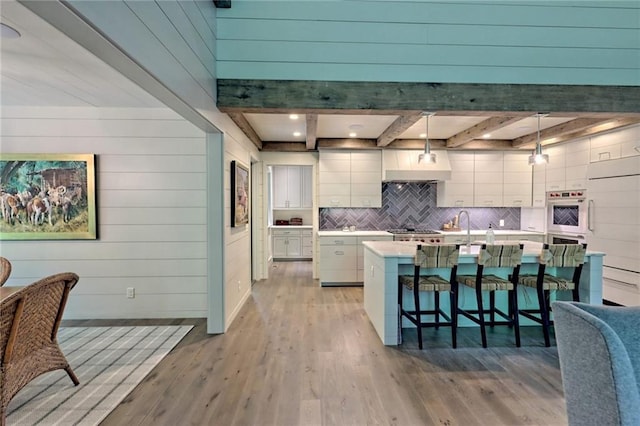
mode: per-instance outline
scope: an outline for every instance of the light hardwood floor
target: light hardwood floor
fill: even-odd
[[[197,325],[185,338],[104,421],[103,425],[460,425],[567,425],[557,351],[555,347],[544,348],[539,327],[523,327],[523,347],[515,348],[512,335],[506,327],[498,327],[489,334],[489,349],[481,349],[478,329],[467,328],[460,331],[459,349],[450,349],[450,329],[426,330],[424,351],[418,350],[415,332],[405,330],[405,343],[400,347],[384,347],[363,310],[363,289],[356,287],[321,288],[311,278],[311,262],[275,263],[270,280],[255,283],[252,295],[225,335],[207,335],[204,320],[177,320],[172,323],[192,323]]]

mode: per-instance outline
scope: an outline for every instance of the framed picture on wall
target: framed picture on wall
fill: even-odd
[[[250,209],[249,202],[249,168],[236,161],[231,161],[231,226],[236,227],[248,224],[249,222]]]
[[[95,156],[91,154],[0,154],[0,240],[47,240],[96,239],[95,174]]]

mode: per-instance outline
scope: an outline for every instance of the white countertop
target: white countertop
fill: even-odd
[[[353,231],[349,231],[335,230],[329,231],[323,230],[325,231],[318,231],[318,236],[336,237],[339,236],[394,236],[390,232],[376,230],[372,231],[360,230]]]
[[[523,230],[507,230],[493,229],[495,235],[540,235],[542,236],[546,234],[542,232],[529,231]],[[467,230],[457,231],[447,231],[441,230],[441,235],[449,235],[462,236],[467,235]],[[470,234],[475,236],[482,235],[486,235],[487,230],[471,230]]]
[[[370,248],[373,252],[382,257],[405,257],[414,258],[416,247],[420,242],[394,241],[364,241],[364,246]],[[496,240],[496,244],[524,244],[523,256],[538,256],[542,249],[543,244],[538,242],[526,241],[504,240]],[[467,253],[466,245],[462,245],[460,249],[460,257],[476,257],[480,249],[480,245],[472,245]],[[587,255],[604,255],[604,253],[587,251]]]
[[[311,225],[273,225],[269,228],[276,229],[311,229],[314,227]]]

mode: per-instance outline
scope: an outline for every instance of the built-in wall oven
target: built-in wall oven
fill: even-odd
[[[572,236],[580,236],[584,237],[588,229],[588,205],[585,190],[574,190],[570,191],[559,191],[547,192],[547,232],[550,234],[557,234],[561,235],[566,234]]]
[[[547,244],[581,244],[586,243],[586,239],[584,235],[578,234],[559,234],[547,233]]]

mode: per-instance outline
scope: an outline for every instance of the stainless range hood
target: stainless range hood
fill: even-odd
[[[383,181],[397,181],[401,182],[414,181],[443,181],[451,179],[451,168],[447,151],[432,150],[436,155],[436,163],[418,163],[419,156],[423,150],[383,150]]]

